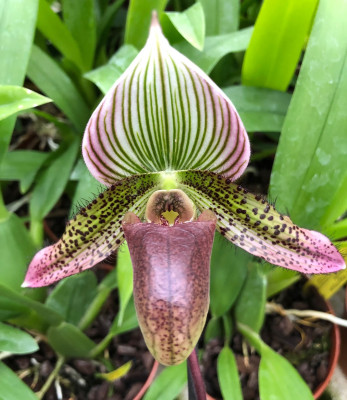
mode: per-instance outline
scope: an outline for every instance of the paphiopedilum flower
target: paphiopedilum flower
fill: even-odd
[[[233,182],[243,173],[249,161],[250,149],[247,133],[232,103],[204,72],[170,46],[162,34],[159,24],[154,17],[146,45],[122,76],[118,79],[94,112],[86,128],[82,146],[84,159],[91,173],[108,188],[79,213],[67,224],[65,233],[57,243],[38,252],[29,267],[23,286],[44,286],[93,266],[116,250],[126,238],[130,249],[134,270],[134,297],[140,325],[149,348],[157,359],[164,364],[178,364],[190,354],[198,339],[205,321],[209,300],[209,262],[215,228],[226,238],[239,247],[273,264],[305,273],[325,273],[337,271],[345,267],[343,258],[327,237],[317,232],[300,228],[293,224],[290,218],[279,213],[262,196],[254,195]],[[169,223],[164,213],[176,211],[176,219]],[[147,220],[144,224],[145,211]]]

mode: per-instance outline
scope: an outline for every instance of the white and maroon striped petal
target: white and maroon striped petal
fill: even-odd
[[[98,180],[107,185],[124,176],[155,171],[168,171],[193,169],[205,169],[217,172],[233,180],[240,176],[248,164],[250,153],[248,137],[243,125],[232,103],[204,72],[169,45],[162,33],[156,17],[152,23],[148,40],[144,48],[121,77],[116,82],[94,112],[86,128],[83,143],[83,156],[90,171]]]
[[[294,225],[290,218],[277,212],[273,206],[260,196],[251,194],[246,190],[219,175],[206,171],[181,171],[175,174],[181,184],[182,188],[201,210],[206,209],[212,210],[217,215],[217,228],[225,237],[236,245],[253,254],[273,264],[304,273],[328,273],[340,270],[346,267],[343,257],[327,237],[315,231],[304,229]]]
[[[140,216],[144,214],[145,209],[148,198],[157,188],[159,180],[159,174],[149,174],[138,176],[134,176],[121,180],[102,193],[86,207],[81,209],[79,213],[68,223],[65,232],[60,240],[54,245],[47,247],[38,252],[30,264],[22,287],[35,287],[46,286],[65,277],[78,273],[93,266],[107,257],[118,248],[124,239],[121,224],[123,217],[128,210],[135,212]]]

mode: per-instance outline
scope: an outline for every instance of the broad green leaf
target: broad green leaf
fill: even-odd
[[[261,359],[259,367],[259,390],[261,399],[267,400],[265,399],[291,400],[295,399],[306,400],[313,400],[312,392],[294,367],[282,356],[271,349],[270,347],[264,345],[261,354]]]
[[[209,342],[211,339],[218,338],[223,338],[223,322],[222,318],[218,317],[212,317],[208,322],[206,325],[204,333],[204,340],[205,344]]]
[[[327,227],[327,230],[332,234],[334,239],[336,238],[335,234],[329,230],[329,226],[343,215],[347,209],[347,171],[346,171],[343,178],[340,179],[340,184],[331,200],[329,205],[326,209],[321,221],[322,226]],[[339,236],[340,238],[344,236]]]
[[[131,0],[128,9],[125,33],[125,44],[129,44],[134,46],[138,49],[142,48],[146,41],[150,24],[152,13],[155,9],[159,13],[165,9],[168,0]]]
[[[32,219],[38,221],[42,220],[54,206],[63,192],[70,175],[79,147],[78,139],[67,144],[62,145],[56,152],[52,153],[50,157],[47,161],[47,168],[38,174],[31,198],[30,205],[30,214]]]
[[[80,50],[84,65],[85,71],[91,68],[93,64],[96,44],[96,13],[94,0],[62,0],[62,8],[64,21],[69,30],[76,41]]]
[[[34,34],[38,4],[38,0],[14,0],[10,2],[6,0],[0,0],[0,42],[1,46],[0,69],[0,85],[22,85],[23,83],[28,62]],[[0,164],[8,147],[11,137],[15,121],[15,118],[11,118],[5,121],[0,121]]]
[[[204,47],[205,31],[205,24],[204,13],[202,5],[198,2],[182,12],[166,12],[166,14],[174,26],[177,30],[190,44],[196,48],[201,51]]]
[[[237,30],[239,25],[239,16],[240,4],[239,0],[199,0],[203,7],[204,11],[206,31],[206,36],[214,36],[233,32]]]
[[[34,92],[29,89],[17,86],[5,85],[0,85],[0,120],[4,119],[10,116],[31,108],[50,102],[51,100],[39,94]]]
[[[6,0],[0,0],[0,40],[1,46],[0,69],[0,84],[7,85],[22,85],[24,79],[30,53],[35,27],[38,5],[38,0],[12,0],[9,2]]]
[[[56,13],[52,10],[50,4],[45,0],[39,0],[39,7],[37,23],[37,28],[62,54],[65,57],[72,62],[82,71],[84,68],[81,52],[76,41],[67,27]]]
[[[267,275],[267,286],[266,297],[268,298],[281,291],[293,284],[300,279],[301,275],[295,271],[279,268],[273,268]]]
[[[7,218],[3,220],[0,220],[0,282],[10,288],[16,291],[20,291],[20,286],[23,281],[27,267],[28,262],[35,252],[35,248],[31,240],[28,232],[21,220],[14,214],[9,214]]]
[[[275,0],[265,0],[259,13],[251,40],[246,52],[242,70],[242,83],[245,85],[265,87],[285,91],[291,80],[298,62],[316,10],[318,0],[309,0],[305,1],[289,0],[282,2]]]
[[[107,64],[91,71],[83,75],[88,79],[97,85],[101,91],[105,94],[131,63],[138,53],[137,49],[133,46],[129,45],[124,45],[112,56]]]
[[[124,313],[132,294],[133,290],[133,271],[131,259],[129,249],[125,242],[118,251],[117,264],[117,275],[118,287],[120,302],[120,308],[118,316],[118,323],[120,327],[122,325]]]
[[[57,106],[62,110],[71,121],[75,127],[79,132],[83,131],[89,116],[90,111],[85,101],[71,79],[61,68],[56,62],[37,46],[33,46],[32,52],[28,68],[28,76],[36,85],[43,92],[52,99]]]
[[[144,396],[143,400],[174,400],[178,396],[181,391],[187,380],[187,366],[185,361],[184,363],[174,366],[166,367],[154,381]]]
[[[260,131],[271,132],[277,132],[281,131],[291,98],[289,93],[267,89],[248,86],[231,86],[222,89],[234,104],[248,132]]]
[[[263,324],[265,314],[266,292],[266,277],[263,272],[261,264],[252,264],[252,266],[248,268],[248,274],[244,285],[236,302],[235,309],[235,317],[237,322],[248,326],[255,331],[259,332]]]
[[[9,352],[16,354],[24,354],[33,352],[38,350],[38,346],[36,342],[31,335],[19,329],[6,324],[0,323],[0,351],[4,351]]]
[[[69,358],[74,357],[83,357],[87,358],[91,350],[95,347],[95,343],[90,339],[80,330],[75,326],[67,322],[63,322],[55,327],[49,327],[47,334],[47,339],[49,344],[55,351],[61,355]]]
[[[293,220],[312,229],[318,226],[345,178],[347,149],[346,142],[347,121],[345,107],[347,103],[347,41],[345,16],[347,12],[347,1],[338,0],[333,4],[327,0],[321,0],[319,5],[315,21],[301,68],[296,87],[284,124],[271,177],[271,196],[277,199],[277,205],[289,211]]]
[[[218,379],[220,387],[224,400],[243,400],[242,392],[238,370],[235,357],[232,351],[229,347],[224,347],[218,356],[217,363],[217,369]]]
[[[9,307],[15,307],[18,311],[26,309],[28,313],[35,313],[39,319],[47,324],[52,325],[56,325],[62,322],[62,317],[54,311],[45,306],[41,303],[32,299],[27,295],[19,294],[7,287],[0,283],[0,311]],[[28,293],[32,290],[28,289],[26,293]]]
[[[4,364],[5,363],[0,362],[0,389],[1,387],[0,396],[0,400],[17,400],[21,399],[30,400],[37,400],[37,396],[30,389],[11,369]]]
[[[232,245],[219,234],[216,234],[214,241],[211,259],[210,305],[212,315],[216,317],[221,316],[229,310],[238,296],[247,275],[247,265],[253,257],[241,249]]]
[[[23,194],[28,190],[36,176],[37,172],[42,165],[47,159],[49,153],[27,150],[18,150],[12,151],[6,154],[2,163],[0,166],[0,180],[20,180],[20,189]]]
[[[238,329],[246,338],[257,351],[261,355],[261,359],[259,367],[259,384],[260,398],[264,400],[291,400],[295,399],[306,400],[313,400],[313,396],[311,391],[297,371],[285,358],[278,354],[263,342],[259,335],[247,326],[242,324],[238,324]]]
[[[205,73],[209,74],[219,61],[227,54],[246,50],[253,31],[253,27],[249,27],[229,34],[225,34],[216,36],[206,37],[204,49],[202,52],[194,48],[186,42],[177,43],[174,46],[178,51],[182,53],[201,68]]]
[[[46,306],[54,310],[64,317],[65,321],[75,325],[78,325],[84,314],[97,294],[97,282],[94,273],[90,271],[85,271],[85,272],[65,279],[59,282],[57,286],[53,290],[48,297],[46,301]]]

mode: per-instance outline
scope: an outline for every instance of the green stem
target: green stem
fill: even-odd
[[[97,357],[99,354],[103,352],[110,342],[115,335],[111,333],[110,333],[106,335],[104,339],[95,346],[91,352],[90,351],[89,357],[93,359]]]
[[[42,399],[50,387],[53,381],[57,376],[61,368],[64,363],[65,359],[63,356],[58,356],[58,359],[56,365],[54,369],[42,387],[40,391],[36,393],[38,399]]]
[[[98,314],[102,306],[103,305],[112,289],[108,288],[104,288],[99,291],[99,292],[95,297],[80,321],[78,326],[82,331],[86,329],[94,320]]]
[[[30,234],[33,241],[34,245],[38,248],[42,247],[43,239],[43,222],[40,220],[31,219],[30,226]]]

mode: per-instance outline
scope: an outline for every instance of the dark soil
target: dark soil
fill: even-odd
[[[264,341],[280,354],[286,357],[297,369],[313,392],[325,378],[328,372],[330,340],[332,325],[324,321],[316,321],[309,325],[297,323],[293,323],[289,318],[278,315],[267,315],[261,334]],[[244,400],[259,400],[258,381],[258,370],[260,357],[248,347],[249,357],[245,359],[242,348],[243,337],[237,332],[232,339],[231,346],[235,354],[238,369],[243,392]],[[293,308],[301,310],[306,309],[312,309],[326,311],[325,304],[318,292],[311,287],[303,296],[304,279],[273,298],[272,300],[287,309]],[[212,396],[218,399],[222,398],[219,387],[216,369],[217,357],[224,345],[223,340],[215,339],[208,343],[203,359],[203,370],[207,391]]]

